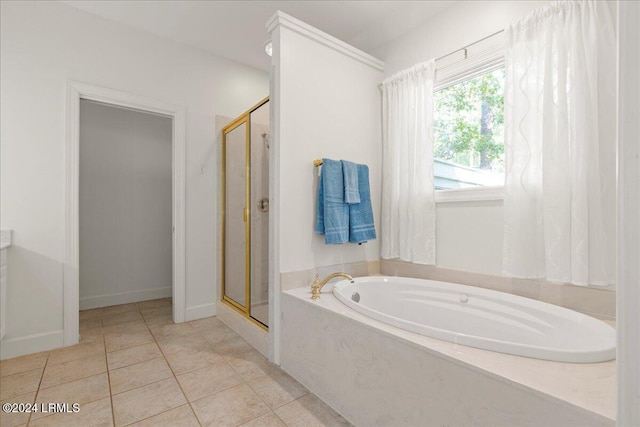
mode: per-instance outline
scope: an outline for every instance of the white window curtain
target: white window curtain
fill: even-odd
[[[506,175],[505,198],[504,273],[514,277],[537,278],[580,285],[609,285],[615,282],[615,161],[616,140],[615,117],[615,46],[613,25],[607,1],[568,1],[553,3],[506,29],[505,148]]]
[[[381,257],[387,259],[399,258],[403,260],[421,264],[435,264],[435,205],[433,171],[433,91],[435,71],[435,61],[431,60],[417,65],[391,76],[382,83],[383,145],[381,242]]]

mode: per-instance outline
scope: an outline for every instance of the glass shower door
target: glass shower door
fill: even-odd
[[[225,133],[225,138],[223,146],[224,168],[224,182],[223,187],[225,204],[224,219],[224,290],[224,299],[242,309],[247,309],[248,268],[247,251],[249,244],[247,240],[248,209],[246,197],[247,182],[247,139],[248,121],[244,120]]]
[[[223,239],[222,276],[223,301],[231,305],[245,316],[264,328],[268,327],[269,273],[269,152],[269,107],[267,98],[233,121],[223,129],[222,150]]]
[[[269,208],[269,104],[265,103],[250,113],[251,135],[251,198],[250,205],[252,209],[251,222],[251,281],[250,316],[264,325],[268,325],[268,288]]]

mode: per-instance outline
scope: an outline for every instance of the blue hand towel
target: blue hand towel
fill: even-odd
[[[349,205],[349,242],[354,243],[363,243],[376,238],[373,214],[371,205],[369,181],[369,170],[367,165],[357,164],[358,178],[358,184],[361,203]]]
[[[344,203],[344,186],[342,162],[328,159],[323,159],[320,181],[318,191],[318,201],[316,227],[316,232],[325,235],[325,244],[339,244],[349,242],[349,205]]]
[[[353,204],[360,203],[361,201],[358,184],[358,173],[357,166],[355,163],[343,160],[341,160],[342,164],[344,180],[344,202],[348,204]]]

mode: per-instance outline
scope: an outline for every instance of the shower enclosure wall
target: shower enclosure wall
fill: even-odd
[[[269,160],[269,100],[266,98],[223,128],[222,149],[223,250],[222,269],[222,300],[264,328],[268,328],[268,264]]]

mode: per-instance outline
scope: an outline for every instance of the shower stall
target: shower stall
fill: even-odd
[[[222,129],[222,135],[222,278],[222,300],[263,328],[268,328],[268,287],[269,189],[269,101],[268,96]]]

